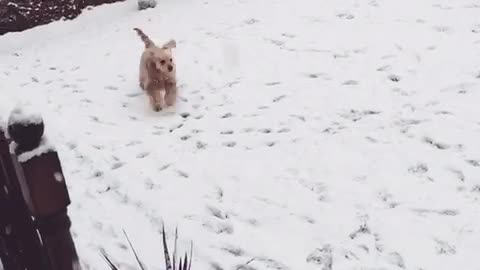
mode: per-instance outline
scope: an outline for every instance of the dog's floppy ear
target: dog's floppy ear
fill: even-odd
[[[176,48],[176,41],[172,39],[172,40],[169,41],[162,46],[163,49],[169,49]]]

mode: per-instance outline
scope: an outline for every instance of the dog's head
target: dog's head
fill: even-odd
[[[157,47],[151,48],[150,52],[149,63],[150,67],[156,71],[162,74],[165,78],[175,80],[175,73],[176,67],[172,52],[172,49],[176,47],[176,43],[174,40],[170,40],[170,41],[166,43],[161,47]]]

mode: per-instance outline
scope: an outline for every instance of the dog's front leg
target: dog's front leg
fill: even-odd
[[[165,104],[164,95],[165,97],[165,91],[163,90],[153,90],[155,91],[150,91],[149,96],[151,105],[153,110],[157,112],[162,110],[162,109],[166,107]]]
[[[171,83],[167,82],[165,87],[166,89],[165,101],[167,106],[171,106],[175,104],[177,97],[177,88],[175,83]]]

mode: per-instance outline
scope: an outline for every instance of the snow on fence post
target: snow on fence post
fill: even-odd
[[[47,261],[44,255],[40,240],[27,207],[22,196],[17,176],[15,171],[14,164],[17,158],[9,153],[9,142],[5,135],[5,131],[0,125],[0,260],[4,270],[48,270]]]
[[[49,270],[79,270],[80,266],[73,240],[70,232],[71,222],[67,212],[67,206],[71,203],[57,152],[49,145],[43,136],[44,128],[43,119],[39,115],[26,113],[23,108],[16,108],[10,116],[8,124],[8,133],[12,140],[10,147],[10,152],[14,152],[18,160],[14,163],[22,193],[30,214],[33,218],[49,262]]]

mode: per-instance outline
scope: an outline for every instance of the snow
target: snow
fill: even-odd
[[[11,154],[15,154],[17,149],[18,145],[16,142],[12,141],[11,141],[9,145],[9,153]],[[8,132],[5,133],[8,134]]]
[[[39,124],[43,123],[43,120],[41,114],[35,108],[32,104],[26,103],[28,104],[18,104],[12,111],[8,119],[9,124],[19,124],[24,125],[35,124]]]
[[[63,177],[62,173],[58,172],[55,172],[54,175],[54,179],[58,182],[62,182],[64,181],[64,177]]]
[[[147,269],[164,269],[160,228],[165,221],[170,244],[173,240],[175,226],[179,226],[179,255],[188,250],[191,239],[194,243],[193,269],[232,269],[251,260],[250,269],[479,269],[476,258],[480,245],[480,139],[480,106],[480,44],[478,6],[475,0],[388,1],[384,0],[332,1],[228,0],[186,1],[162,0],[157,8],[137,12],[137,1],[130,1],[96,7],[73,21],[59,22],[0,37],[0,92],[14,101],[26,100],[40,106],[46,123],[45,131],[58,150],[72,201],[69,211],[73,224],[72,231],[84,269],[106,269],[98,250],[102,247],[123,270],[137,267],[121,231],[125,229]],[[138,61],[144,45],[131,28],[139,27],[158,43],[174,38],[178,42],[175,51],[180,98],[177,106],[160,113],[153,112],[138,86]]]
[[[10,113],[12,109],[11,97],[7,95],[3,89],[1,87],[1,83],[0,85],[0,89],[2,96],[2,98],[0,98],[0,129],[2,129],[6,131],[8,127],[7,122],[8,124],[8,118]]]
[[[50,152],[55,151],[55,147],[50,143],[46,137],[43,137],[38,147],[30,151],[25,152],[19,155],[18,156],[17,158],[19,162],[23,163],[28,161],[34,157],[40,156],[46,153]],[[10,151],[11,153],[15,153],[16,146],[17,144],[15,142],[11,142],[10,147]]]

